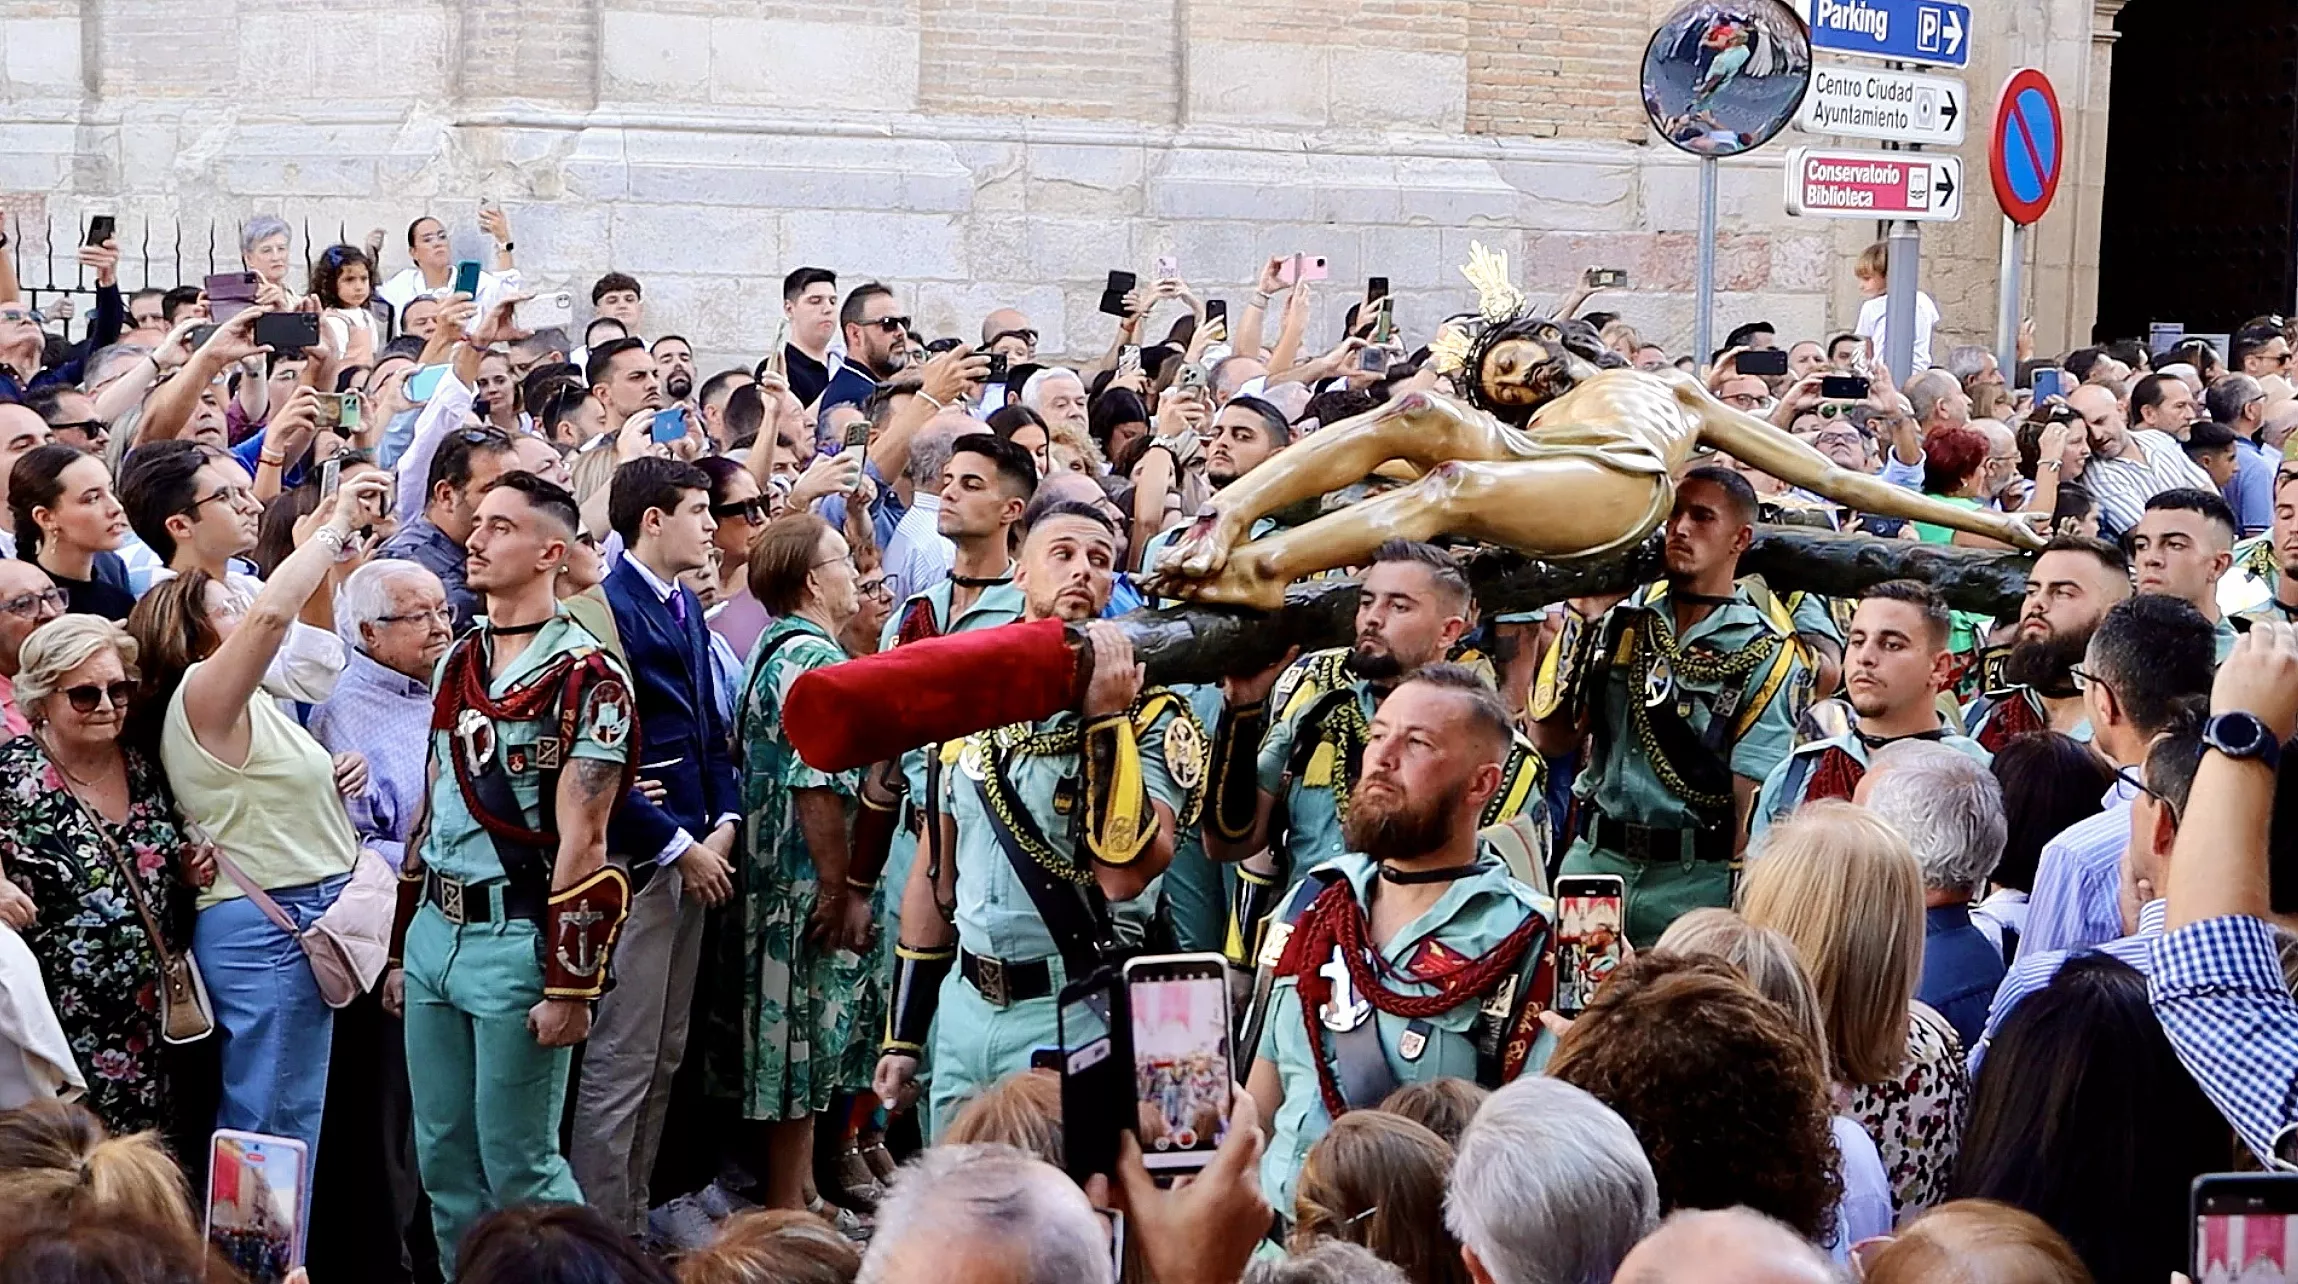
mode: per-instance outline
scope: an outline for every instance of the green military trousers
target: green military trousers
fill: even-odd
[[[1731,862],[1712,860],[1639,861],[1597,846],[1584,834],[1567,850],[1560,867],[1560,878],[1578,875],[1617,875],[1623,879],[1625,894],[1623,925],[1630,941],[1637,950],[1651,949],[1665,929],[1677,918],[1697,908],[1732,906],[1733,870]]]

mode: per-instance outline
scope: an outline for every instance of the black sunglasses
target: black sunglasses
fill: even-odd
[[[764,524],[766,517],[764,502],[756,497],[745,500],[711,505],[709,510],[714,519],[725,520],[739,517],[754,525]]]
[[[911,319],[906,316],[890,316],[879,319],[855,323],[866,327],[877,327],[889,334],[906,332],[910,329]]]
[[[90,684],[71,687],[62,691],[75,711],[82,714],[93,713],[101,703],[108,701],[113,708],[125,711],[135,691],[134,684],[124,680],[101,686]]]
[[[76,421],[61,421],[50,424],[51,431],[76,430],[92,439],[108,436],[109,426],[103,422],[94,418]]]

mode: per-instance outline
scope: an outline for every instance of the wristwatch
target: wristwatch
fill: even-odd
[[[2261,719],[2250,713],[2237,711],[2214,715],[2205,725],[2202,735],[2205,746],[2231,758],[2256,760],[2271,772],[2277,769],[2282,749],[2279,739]]]

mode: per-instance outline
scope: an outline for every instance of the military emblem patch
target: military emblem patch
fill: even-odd
[[[457,749],[469,774],[476,775],[483,773],[492,761],[496,745],[496,732],[492,721],[480,710],[465,708],[457,716],[454,733]]]
[[[610,749],[619,747],[629,736],[634,722],[627,688],[619,679],[606,678],[594,685],[587,696],[584,723],[585,734],[602,746]]]
[[[1163,753],[1168,771],[1176,785],[1185,790],[1193,790],[1203,782],[1206,766],[1206,745],[1201,732],[1191,717],[1181,713],[1168,723],[1163,736]]]

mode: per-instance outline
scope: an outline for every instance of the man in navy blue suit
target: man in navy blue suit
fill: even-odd
[[[600,1002],[583,1058],[570,1159],[586,1200],[619,1228],[634,1234],[644,1231],[649,1178],[659,1147],[673,1079],[684,1053],[702,942],[705,908],[729,897],[739,806],[729,729],[721,715],[701,604],[676,577],[707,565],[715,523],[709,511],[710,477],[691,463],[643,457],[620,467],[610,484],[609,521],[626,548],[603,582],[634,680],[639,728],[638,777],[661,786],[654,798],[634,790],[612,820],[608,835],[609,858],[628,869],[636,892],[615,960],[616,985]]]

